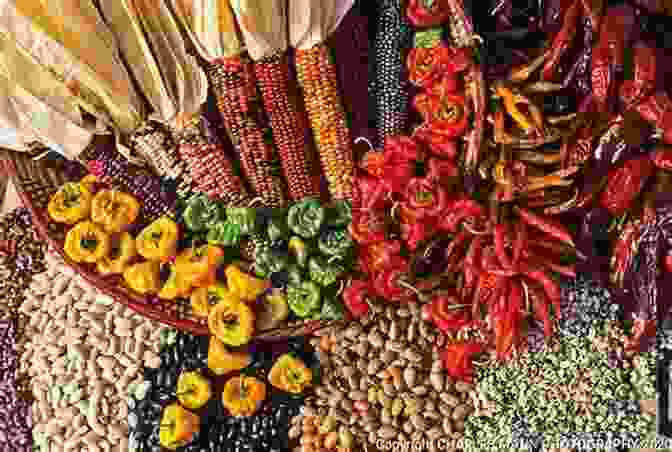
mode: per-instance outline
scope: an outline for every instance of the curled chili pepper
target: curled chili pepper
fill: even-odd
[[[381,178],[384,174],[385,160],[385,155],[383,152],[375,151],[368,151],[363,155],[361,161],[360,159],[359,167],[363,169],[366,173],[377,178]]]
[[[403,261],[394,260],[401,254],[401,242],[398,240],[387,240],[371,244],[368,248],[369,262],[369,266],[372,272],[376,273],[395,266],[404,266]]]
[[[652,156],[652,160],[655,166],[660,169],[668,171],[672,171],[672,148],[659,146],[655,149]]]
[[[409,224],[403,222],[401,226],[402,230],[402,237],[411,251],[416,251],[421,243],[430,238],[434,231],[434,221],[431,219],[427,219],[420,222],[416,222]]]
[[[628,210],[649,178],[655,172],[655,167],[652,161],[648,156],[644,156],[626,161],[624,165],[612,171],[608,178],[607,185],[600,198],[600,204],[614,215],[617,216],[622,214]]]
[[[432,86],[438,82],[448,83],[446,86],[455,87],[448,92],[455,92],[457,89],[457,80],[454,75],[465,70],[466,70],[470,63],[470,56],[466,49],[461,49],[449,48],[442,44],[437,46],[426,48],[414,48],[410,50],[407,60],[407,64],[409,71],[409,80],[416,85],[426,90],[430,90]]]
[[[385,160],[387,164],[394,164],[402,162],[412,162],[419,161],[424,159],[424,154],[422,150],[412,138],[405,136],[395,136],[385,138],[384,150]]]
[[[466,197],[462,197],[448,203],[445,214],[440,219],[438,226],[439,230],[450,232],[456,232],[459,224],[465,219],[482,218],[485,212],[482,206],[475,201]]]
[[[440,95],[423,93],[416,96],[414,100],[414,105],[425,121],[415,132],[415,137],[428,144],[434,153],[450,158],[454,158],[456,153],[455,144],[452,140],[464,134],[468,124],[469,110],[463,95],[444,93]]]
[[[407,262],[405,268],[399,265],[392,268],[386,269],[378,274],[374,280],[373,283],[374,290],[378,296],[385,298],[386,301],[397,302],[412,297],[414,293],[404,281],[404,278],[407,274]]]
[[[410,0],[406,12],[408,18],[415,28],[420,28],[431,27],[439,25],[445,22],[452,13],[448,0]]]
[[[426,177],[433,182],[438,183],[444,183],[459,176],[458,166],[453,162],[455,161],[433,157],[427,160],[427,172]]]
[[[360,175],[355,179],[355,189],[357,190],[361,209],[380,209],[384,208],[390,194],[389,187],[382,180],[370,176]]]
[[[353,211],[353,218],[351,223],[348,227],[351,236],[355,241],[361,245],[365,245],[385,241],[386,233],[385,217],[380,211],[372,210]]]
[[[346,307],[353,317],[360,318],[368,314],[369,310],[369,305],[366,299],[371,286],[367,281],[359,280],[353,280],[343,292],[343,300]]]
[[[431,318],[435,325],[445,333],[458,331],[464,327],[471,325],[473,323],[469,316],[469,312],[464,309],[464,305],[459,304],[456,296],[441,295],[433,297],[430,307]]]

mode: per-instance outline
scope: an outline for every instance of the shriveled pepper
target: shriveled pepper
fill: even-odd
[[[408,185],[405,194],[405,201],[402,205],[403,215],[407,218],[419,221],[429,218],[436,217],[445,212],[448,202],[448,194],[445,188],[437,184],[426,178],[412,178]]]
[[[163,216],[153,222],[140,232],[136,240],[136,246],[139,254],[145,258],[151,260],[157,260],[162,261],[170,259],[176,255],[179,232],[179,227],[173,220],[166,216]]]
[[[390,268],[380,272],[375,278],[373,282],[373,287],[376,294],[381,297],[390,302],[398,302],[404,299],[410,298],[414,295],[413,291],[409,289],[404,280],[407,275],[407,269],[399,268]]]
[[[206,238],[209,243],[226,247],[238,246],[242,237],[241,227],[237,224],[227,221],[223,222],[218,222],[209,228]]]
[[[412,138],[405,136],[395,136],[385,138],[384,152],[386,159],[386,165],[396,165],[404,162],[409,163],[409,162],[413,163],[424,160],[425,154],[420,146]]]
[[[344,274],[346,270],[343,266],[329,263],[322,257],[315,256],[310,259],[308,266],[308,268],[311,280],[325,287],[330,285],[336,282],[340,276]]]
[[[310,246],[302,238],[295,236],[289,240],[288,247],[290,253],[295,259],[298,266],[303,267],[307,265],[310,252]]]
[[[471,324],[468,312],[464,305],[460,305],[456,297],[442,295],[436,296],[432,299],[430,310],[432,321],[438,328],[444,332],[454,332],[458,331],[462,328]]]
[[[238,267],[235,265],[229,265],[225,271],[229,291],[237,296],[242,300],[248,302],[253,302],[265,291],[271,287],[268,281],[256,278],[244,272]]]
[[[103,275],[122,274],[131,262],[137,255],[135,243],[135,238],[127,232],[122,232],[124,233],[112,235],[110,241],[110,250],[109,254],[97,262],[97,271]]]
[[[464,95],[445,93],[440,95],[423,94],[417,95],[413,102],[415,107],[429,126],[433,133],[446,138],[455,138],[463,134],[468,124],[468,109]],[[438,87],[435,89],[448,89]]]
[[[256,316],[254,311],[248,305],[229,293],[221,294],[222,298],[217,305],[212,308],[208,316],[208,325],[211,334],[215,336],[226,345],[236,347],[247,344],[252,338],[254,333]]]
[[[196,315],[207,317],[212,308],[225,298],[231,296],[227,287],[220,284],[216,284],[211,286],[199,288],[193,291],[190,297],[190,302],[192,310]]]
[[[300,394],[312,383],[313,377],[311,369],[307,367],[303,361],[289,354],[282,354],[276,361],[270,371],[268,378],[271,385],[280,390],[296,394]]]
[[[352,238],[360,245],[367,245],[384,241],[386,237],[386,219],[384,214],[379,211],[373,210],[364,210],[353,213],[353,220],[348,229]]]
[[[122,232],[128,225],[132,225],[136,220],[139,214],[140,208],[140,204],[135,197],[127,193],[111,190],[100,190],[94,197],[92,201],[91,218],[94,222],[101,225],[107,232],[112,233]]]
[[[185,297],[190,294],[192,287],[189,276],[188,274],[182,272],[176,264],[163,263],[162,265],[161,272],[168,272],[168,276],[158,294],[158,297],[164,300],[175,300],[178,298]]]
[[[287,284],[297,286],[303,282],[304,278],[304,274],[302,268],[295,264],[291,264],[287,269]]]
[[[401,251],[401,242],[398,240],[387,240],[373,244],[368,247],[369,265],[372,272],[378,272],[390,267],[394,259],[400,255]]]
[[[609,175],[607,185],[602,194],[600,200],[600,204],[616,216],[620,215],[627,211],[647,181],[654,173],[655,167],[649,157],[645,156],[632,159],[627,161],[620,167],[612,171]]]
[[[428,239],[432,235],[435,230],[435,219],[423,219],[425,220],[408,223],[402,223],[401,226],[402,237],[411,251],[416,251],[421,243]]]
[[[225,211],[222,205],[212,200],[205,194],[200,193],[192,196],[187,200],[186,207],[183,213],[183,219],[186,227],[193,231],[204,231],[213,226],[224,221],[225,215]]]
[[[315,313],[320,312],[322,302],[321,297],[321,290],[319,285],[311,281],[305,281],[299,286],[290,286],[287,290],[287,299],[290,310],[299,317],[304,318],[309,317]]]
[[[161,289],[161,280],[160,276],[161,268],[161,264],[157,261],[147,261],[132,265],[124,271],[123,276],[126,283],[131,289],[143,295],[148,294],[157,294]]]
[[[268,221],[267,228],[267,235],[271,241],[277,241],[286,239],[289,235],[289,229],[288,229],[286,220],[283,216],[282,218],[273,218]]]
[[[159,430],[159,441],[161,446],[171,450],[175,450],[192,442],[200,428],[200,420],[199,416],[183,408],[179,403],[176,402],[165,407],[161,418]]]
[[[215,284],[217,278],[216,274],[218,268],[224,259],[225,254],[222,248],[208,244],[189,248],[181,252],[176,259],[176,265],[178,270],[190,283],[193,287],[206,287]]]
[[[360,318],[368,314],[370,308],[367,299],[368,293],[370,289],[370,285],[367,281],[359,280],[353,280],[345,289],[343,293],[343,300],[348,310],[354,318]]]
[[[385,158],[385,153],[380,151],[370,150],[364,154],[360,160],[359,164],[359,168],[363,169],[367,174],[376,178],[380,178],[383,176],[386,159]]]
[[[445,184],[447,182],[456,179],[459,175],[459,171],[457,166],[454,161],[450,160],[433,157],[427,160],[427,173],[426,175],[427,179],[435,183]]]
[[[289,209],[288,216],[288,225],[292,232],[304,238],[313,238],[318,235],[325,220],[326,214],[325,210],[320,204],[319,200],[311,198],[307,198],[295,204]]]
[[[325,255],[342,257],[347,255],[353,247],[354,243],[350,235],[347,230],[330,230],[322,233],[319,238],[318,245],[319,250]]]
[[[468,53],[447,47],[442,43],[437,46],[420,48],[414,48],[410,50],[407,59],[407,65],[410,73],[409,78],[412,83],[424,89],[429,89],[435,83],[445,77],[455,80],[455,73],[463,71],[468,67],[470,59]],[[454,93],[457,89],[457,83],[455,83],[455,90],[449,91]]]
[[[256,209],[252,208],[226,208],[226,215],[227,221],[240,227],[240,233],[244,236],[251,234],[255,231],[257,223]]]
[[[50,218],[59,223],[63,223],[73,225],[84,219],[88,218],[91,212],[91,206],[93,197],[90,191],[83,185],[76,183],[66,183],[52,196],[47,208]]]
[[[258,277],[266,279],[271,277],[272,274],[281,272],[285,270],[289,264],[289,260],[287,254],[265,246],[255,249],[254,258],[254,266],[255,272]]]
[[[437,225],[440,230],[450,232],[456,232],[459,225],[462,221],[469,218],[474,219],[483,217],[485,213],[483,207],[477,202],[471,199],[464,197],[449,201],[446,209],[446,213],[441,216],[438,225]]]
[[[90,193],[95,194],[97,190],[96,191],[97,186],[99,186],[98,180],[96,176],[92,174],[87,174],[89,175],[84,176],[79,182],[80,185],[87,189]]]
[[[415,28],[431,27],[442,24],[447,21],[452,13],[448,0],[409,0],[408,6],[406,12],[408,18]]]
[[[474,341],[463,341],[449,344],[443,352],[441,357],[444,367],[452,378],[467,382],[472,382],[474,377],[474,371],[472,361],[473,356],[483,351],[483,345]]]
[[[242,376],[242,375],[231,378],[227,381],[224,387],[222,395],[223,406],[230,412],[232,416],[239,417],[251,416],[259,410],[263,402],[266,398],[266,386],[264,382],[254,377]]]
[[[110,237],[104,230],[94,223],[90,221],[83,221],[71,228],[66,235],[64,250],[67,256],[75,262],[82,263],[96,263],[104,258],[108,256],[111,248]]]

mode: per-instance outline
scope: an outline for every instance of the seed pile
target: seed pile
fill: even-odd
[[[0,320],[0,451],[27,452],[31,450],[31,436],[30,403],[19,397],[16,388],[15,374],[17,362],[15,346],[15,325],[13,320]]]
[[[25,294],[25,300],[20,307],[20,312],[31,318],[26,328],[26,341],[18,346],[21,356],[19,371],[30,377],[30,386],[35,400],[32,406],[34,447],[41,451],[59,452],[64,450],[97,452],[128,451],[127,394],[129,385],[142,381],[142,366],[157,366],[159,362],[158,352],[159,336],[163,329],[106,297],[101,296],[53,254],[46,254],[47,271],[36,275]]]
[[[290,435],[300,438],[304,452],[330,450],[335,437],[337,446],[342,447],[339,442],[352,436],[357,443],[375,445],[378,440],[423,441],[434,446],[442,444],[437,440],[458,441],[463,437],[465,420],[474,410],[472,384],[456,382],[443,371],[437,349],[442,346],[445,338],[433,330],[429,323],[422,321],[420,307],[416,302],[399,307],[373,305],[371,314],[358,324],[331,330],[316,341],[322,372],[322,383],[316,390],[316,397],[307,399],[303,414],[294,419]]]
[[[269,397],[258,413],[248,417],[232,417],[225,412],[221,397],[214,397],[197,413],[201,418],[200,431],[193,442],[176,450],[179,452],[286,452],[290,450],[287,440],[290,419],[297,414],[303,401],[302,397],[290,397],[267,384]],[[218,386],[221,381],[209,371],[207,363],[209,338],[193,336],[179,332],[176,337],[173,346],[164,348],[160,354],[161,366],[157,369],[145,369],[142,390],[136,391],[128,401],[130,411],[128,422],[130,430],[129,448],[130,452],[160,452],[159,438],[160,422],[163,407],[176,400],[176,384],[182,371],[197,370]],[[241,372],[255,375],[266,382],[269,370],[279,355],[288,351],[293,352],[310,366],[316,360],[302,339],[291,339],[286,343],[272,343],[252,346],[252,364]]]
[[[594,322],[587,336],[561,335],[551,347],[538,353],[523,354],[508,365],[499,365],[482,368],[477,378],[481,415],[469,417],[466,427],[466,436],[470,451],[487,450],[480,448],[480,444],[487,444],[487,440],[502,440],[502,426],[511,426],[511,441],[522,441],[536,440],[541,435],[545,444],[568,444],[572,440],[604,439],[613,432],[623,439],[644,438],[654,427],[655,417],[637,410],[633,412],[631,403],[614,403],[615,400],[630,401],[648,399],[655,391],[655,359],[646,354],[631,360],[629,355],[623,351],[624,334],[611,322]],[[611,352],[621,356],[622,366],[614,366],[609,362]],[[590,432],[605,432],[599,438]]]

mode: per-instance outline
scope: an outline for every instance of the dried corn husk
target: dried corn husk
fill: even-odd
[[[38,0],[0,0],[0,32],[11,49],[4,57],[8,67],[15,67],[4,74],[11,81],[58,110],[67,106],[65,113],[77,123],[82,123],[77,109],[82,108],[105,124],[124,134],[130,133],[140,125],[144,112],[142,100],[132,85],[130,77],[121,63],[115,41],[106,25],[100,16],[92,0],[52,0],[45,2]],[[34,67],[41,66],[42,70],[30,75],[24,69],[27,61]],[[52,73],[52,80],[46,81],[44,72]],[[63,85],[55,90],[54,78]],[[9,59],[22,55],[16,62]],[[35,76],[41,81],[35,84]],[[43,86],[43,80],[49,88]],[[51,88],[52,92],[44,92]]]
[[[257,61],[275,54],[283,53],[288,48],[287,17],[287,3],[283,0],[231,0],[231,4],[249,54],[253,60]]]
[[[234,57],[240,55],[244,50],[242,39],[237,29],[234,15],[228,0],[170,0],[177,16],[200,55],[206,60],[212,62],[217,59]]]
[[[290,44],[297,49],[308,49],[325,41],[334,32],[354,3],[354,0],[289,0],[289,26]]]

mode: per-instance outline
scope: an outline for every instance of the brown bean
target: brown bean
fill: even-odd
[[[408,387],[413,387],[416,381],[416,379],[417,373],[415,369],[411,367],[406,367],[403,372],[403,377]]]
[[[338,433],[334,431],[335,432],[331,432],[325,436],[324,441],[324,447],[327,449],[331,449],[335,447],[338,441]]]
[[[384,426],[379,429],[377,433],[378,433],[378,437],[382,438],[383,439],[391,439],[397,436],[398,432],[395,428],[388,426]]]
[[[384,363],[389,364],[393,361],[394,361],[397,356],[396,352],[389,350],[385,350],[380,356],[380,358]]]
[[[426,386],[416,386],[411,389],[413,393],[417,395],[422,396],[426,395],[429,391],[428,387]]]
[[[378,332],[374,331],[373,332],[369,334],[367,338],[369,343],[374,347],[377,348],[382,348],[385,343],[382,336]]]
[[[424,421],[423,417],[418,414],[413,414],[415,415],[410,416],[410,422],[412,423],[416,430],[418,430],[424,432],[428,427],[427,423]]]
[[[473,385],[462,381],[459,381],[455,383],[455,387],[456,391],[463,393],[467,393],[469,392],[473,389]]]
[[[429,376],[429,380],[431,384],[435,391],[439,392],[443,391],[444,387],[444,375],[441,373],[432,372]]]
[[[349,398],[354,401],[362,401],[367,400],[367,394],[361,391],[357,390],[353,391],[351,391],[348,395]]]
[[[377,373],[381,368],[383,366],[383,362],[379,359],[374,359],[370,361],[368,365],[367,372],[369,375],[373,375]]]
[[[440,399],[449,406],[451,407],[455,407],[459,405],[460,404],[460,400],[456,397],[454,395],[450,394],[444,392],[439,395]]]
[[[461,404],[454,408],[451,418],[456,421],[459,421],[464,419],[470,411],[470,407],[467,406],[467,405]]]

